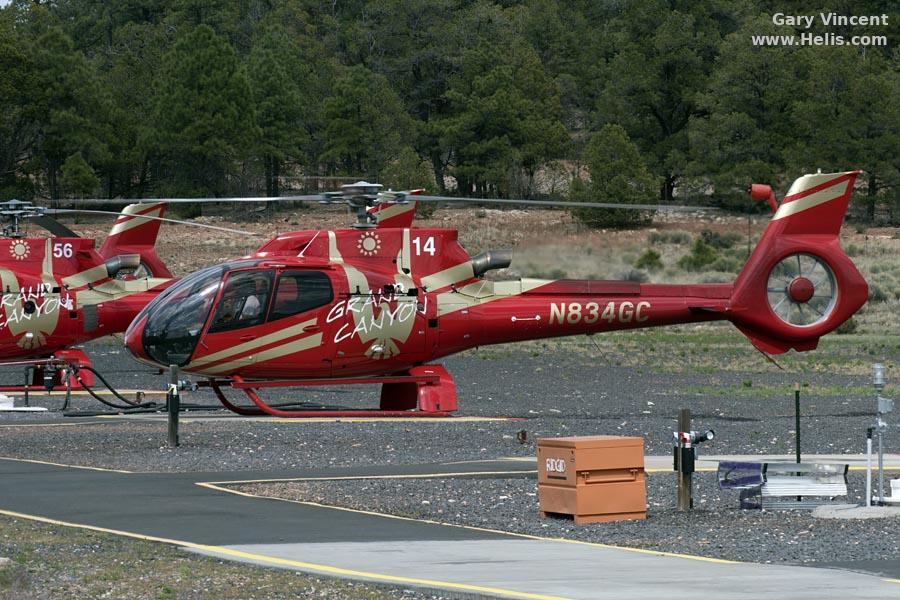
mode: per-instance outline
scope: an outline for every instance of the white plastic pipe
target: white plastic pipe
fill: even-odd
[[[866,445],[867,466],[866,473],[866,488],[865,495],[866,501],[865,505],[869,507],[871,506],[872,496],[872,440],[870,436],[867,436]]]

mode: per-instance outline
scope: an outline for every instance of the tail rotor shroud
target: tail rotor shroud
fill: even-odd
[[[767,295],[768,303],[773,312],[782,322],[795,327],[807,327],[817,325],[828,319],[835,307],[837,300],[837,286],[834,271],[823,259],[808,253],[794,253],[784,258],[775,265],[770,272],[767,284]]]

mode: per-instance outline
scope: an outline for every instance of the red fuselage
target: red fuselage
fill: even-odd
[[[475,346],[533,339],[726,318],[732,285],[660,285],[617,281],[555,280],[487,281],[475,275],[473,262],[457,242],[455,229],[380,229],[301,232],[280,236],[248,258],[205,269],[176,284],[143,311],[126,334],[126,344],[140,359],[164,366],[175,363],[187,371],[212,377],[277,378],[337,377],[394,373]],[[263,305],[250,317],[245,305],[250,296]]]
[[[167,279],[146,279],[118,280],[110,277],[107,265],[95,249],[93,240],[81,238],[14,238],[0,240],[0,282],[2,289],[0,320],[0,360],[48,356],[61,349],[109,334],[123,332],[137,314],[171,280]]]

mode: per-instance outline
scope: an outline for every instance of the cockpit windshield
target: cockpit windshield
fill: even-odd
[[[187,363],[194,350],[220,286],[226,269],[222,265],[198,271],[172,286],[145,308],[148,318],[143,330],[142,344],[149,357],[158,363],[166,365],[170,364],[183,365]]]

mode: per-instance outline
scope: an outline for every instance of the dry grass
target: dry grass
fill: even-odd
[[[191,554],[161,543],[146,542],[83,530],[59,527],[24,520],[0,517],[0,556],[12,557],[12,562],[0,570],[0,599],[9,600],[80,598],[146,599],[151,600],[242,598],[247,599],[308,598],[335,599],[422,599],[435,597],[426,593],[335,579],[218,560]]]

